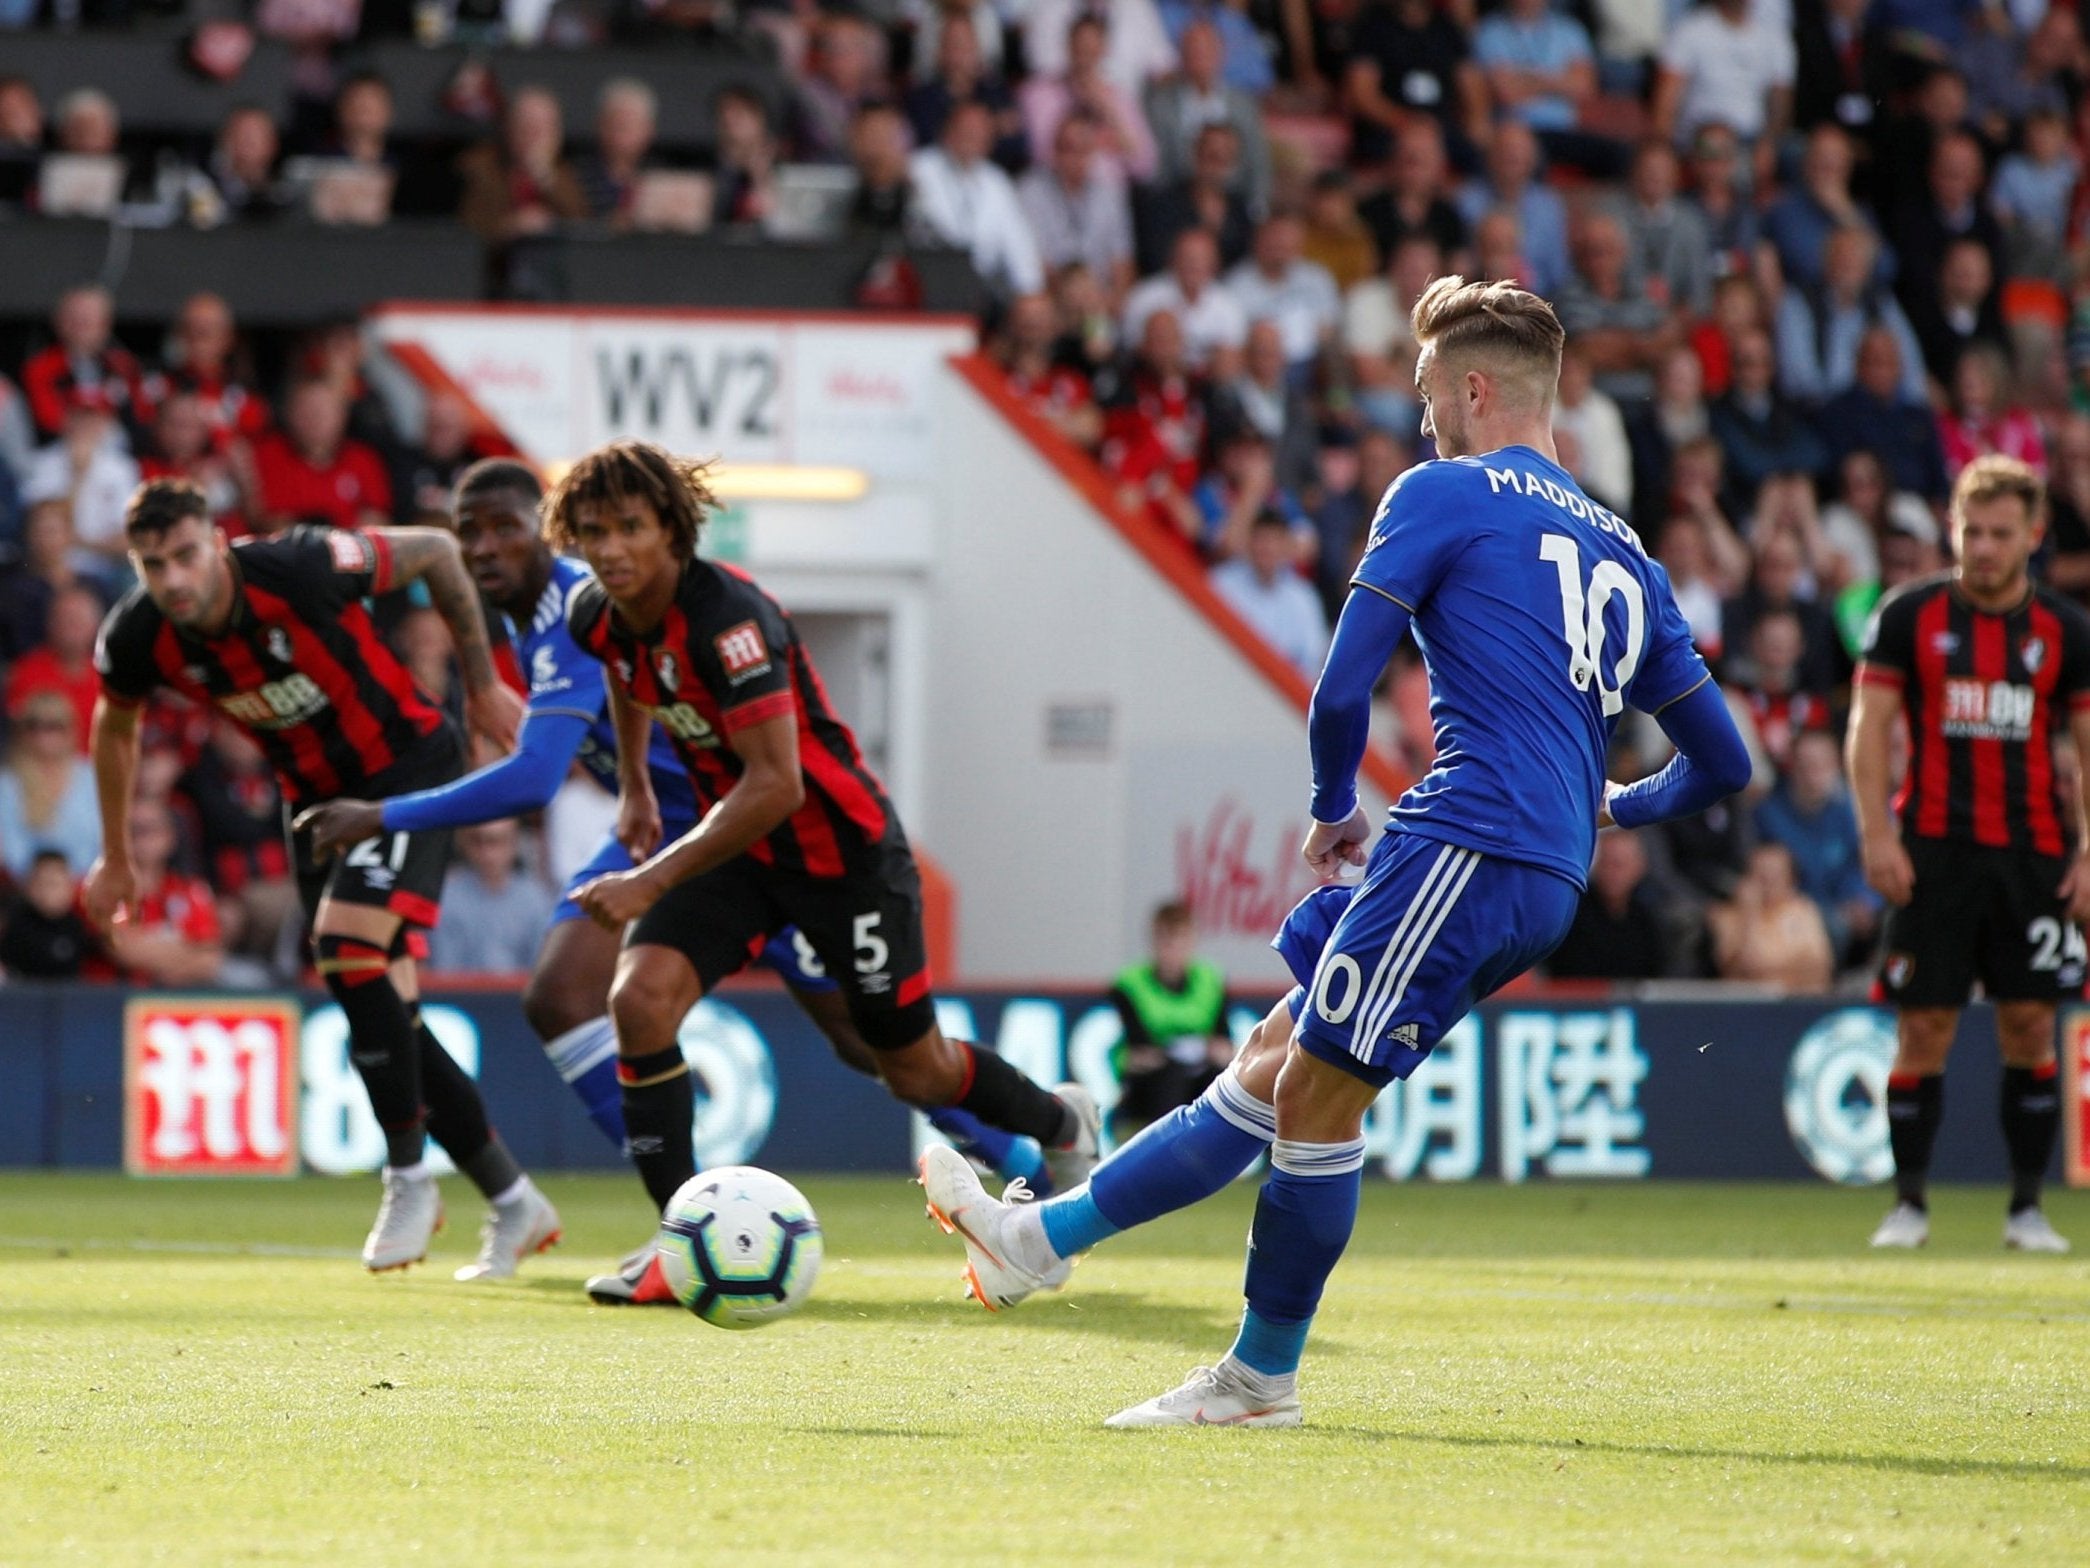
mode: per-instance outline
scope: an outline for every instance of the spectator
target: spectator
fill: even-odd
[[[1352,157],[1361,163],[1376,163],[1387,157],[1395,135],[1418,117],[1433,118],[1454,148],[1485,140],[1488,132],[1487,88],[1459,25],[1429,0],[1368,0],[1356,16],[1342,89],[1343,104],[1350,117]]]
[[[2081,160],[2069,144],[2066,115],[2054,110],[2042,110],[2026,120],[2022,149],[2003,155],[1991,191],[1991,206],[2003,229],[2009,274],[2014,277],[2056,276],[2060,269],[2070,209],[2082,168]]]
[[[1759,487],[1775,473],[1820,474],[1829,464],[1822,441],[1797,406],[1777,390],[1775,358],[1770,337],[1759,329],[1744,333],[1734,352],[1732,386],[1710,405],[1710,428],[1724,455],[1729,488],[1727,498],[1729,509],[1740,514],[1753,508]]]
[[[395,447],[399,438],[386,405],[364,370],[364,336],[360,320],[351,316],[330,321],[304,334],[292,356],[289,382],[292,393],[301,380],[319,380],[332,387],[348,409],[346,432],[349,437],[382,452]]]
[[[1226,125],[1234,131],[1239,154],[1230,171],[1227,190],[1241,199],[1251,217],[1263,213],[1270,194],[1270,152],[1257,99],[1241,89],[1227,84],[1222,75],[1223,48],[1217,28],[1210,21],[1193,21],[1182,36],[1181,73],[1150,85],[1145,96],[1146,119],[1154,134],[1158,157],[1158,179],[1167,184],[1189,180],[1198,172],[1201,135],[1209,125]]]
[[[499,142],[484,143],[468,151],[458,164],[464,187],[459,213],[462,221],[485,241],[499,245],[543,234],[587,216],[587,202],[579,182],[563,154],[562,112],[557,97],[541,86],[518,89],[505,111]]]
[[[1536,133],[1549,160],[1565,163],[1600,178],[1616,177],[1622,162],[1616,142],[1578,129],[1581,109],[1597,92],[1595,56],[1589,35],[1581,22],[1554,9],[1551,0],[1507,0],[1505,7],[1482,20],[1474,35],[1473,57],[1484,76],[1498,115],[1517,121]]]
[[[77,978],[94,946],[94,936],[79,910],[77,881],[62,853],[46,849],[35,854],[25,884],[8,909],[4,927],[0,927],[0,969],[11,980],[63,980]]]
[[[1175,241],[1169,270],[1143,280],[1130,291],[1125,304],[1124,337],[1134,341],[1141,340],[1147,319],[1158,311],[1168,311],[1178,320],[1184,332],[1190,366],[1222,378],[1230,373],[1247,334],[1247,317],[1238,300],[1218,278],[1220,251],[1212,236],[1201,228],[1185,230]]]
[[[1531,270],[1531,288],[1549,298],[1564,288],[1570,275],[1568,223],[1562,197],[1538,180],[1539,148],[1529,128],[1509,121],[1495,130],[1487,151],[1485,176],[1470,181],[1460,192],[1457,204],[1466,224],[1474,227],[1490,209],[1506,208],[1518,218],[1524,256]]]
[[[973,100],[954,106],[939,144],[915,153],[909,165],[918,216],[938,239],[968,253],[983,281],[1002,299],[1043,289],[1045,273],[1012,180],[988,158],[994,135],[993,113],[985,104]]]
[[[74,878],[82,877],[101,850],[100,820],[93,769],[76,747],[76,717],[68,699],[55,691],[30,696],[19,712],[11,714],[13,735],[8,764],[0,770],[0,868],[20,884],[40,850],[62,853]]]
[[[1763,612],[1750,627],[1743,655],[1731,661],[1735,673],[1729,689],[1731,699],[1738,699],[1751,725],[1752,738],[1778,774],[1791,767],[1797,737],[1813,729],[1827,733],[1832,716],[1826,696],[1802,686],[1801,667],[1806,650],[1799,618],[1791,609],[1774,609]]]
[[[1247,551],[1252,525],[1266,512],[1279,516],[1292,531],[1293,553],[1298,563],[1310,566],[1318,538],[1295,496],[1283,488],[1276,472],[1274,445],[1254,426],[1236,418],[1229,419],[1223,396],[1214,396],[1213,465],[1196,483],[1192,500],[1200,516],[1199,549],[1209,561],[1235,560]]]
[[[1521,225],[1515,213],[1498,207],[1484,215],[1473,227],[1473,255],[1475,276],[1488,281],[1510,282],[1531,290],[1534,269],[1524,252]]]
[[[1890,218],[1889,236],[1899,246],[1898,223],[1925,203],[1934,157],[1943,140],[1969,132],[1970,124],[1965,78],[1951,66],[1934,62],[1916,67],[1922,74],[1912,91],[1902,93],[1900,109],[1876,121],[1868,193],[1874,209]]]
[[[1879,567],[1876,578],[1855,577],[1837,596],[1833,612],[1847,659],[1856,660],[1865,645],[1873,613],[1883,595],[1902,585],[1941,571],[1945,557],[1935,541],[1936,527],[1928,508],[1917,502],[1923,518],[1919,521],[1909,514],[1895,513],[1884,535],[1877,542]]]
[[[862,16],[842,11],[821,12],[813,28],[807,65],[797,80],[797,149],[799,157],[814,162],[841,162],[848,145],[850,129],[861,109],[880,96],[887,71],[883,38]]]
[[[1434,120],[1416,116],[1398,133],[1387,167],[1385,188],[1365,200],[1358,210],[1371,232],[1381,256],[1390,257],[1399,244],[1410,236],[1419,235],[1432,239],[1446,259],[1463,249],[1468,240],[1468,222],[1447,191],[1448,164],[1443,131]]]
[[[1020,170],[1028,160],[1022,117],[1012,91],[992,70],[982,50],[980,34],[971,12],[956,10],[945,13],[935,39],[934,70],[908,91],[904,105],[918,144],[926,146],[941,139],[942,129],[953,107],[960,102],[980,102],[989,108],[994,123],[993,159],[1008,171]]]
[[[1966,465],[1982,455],[1999,454],[2027,463],[2044,477],[2047,465],[2045,446],[2038,420],[2013,399],[2007,362],[1999,351],[1978,341],[1964,350],[1952,375],[1950,403],[1936,416],[1949,481],[1955,479]]]
[[[1653,399],[1633,409],[1624,409],[1633,455],[1634,523],[1645,536],[1655,536],[1671,513],[1676,454],[1687,444],[1708,436],[1709,412],[1703,389],[1703,368],[1695,351],[1681,344],[1671,347],[1656,368]]]
[[[136,986],[206,986],[218,983],[225,956],[215,898],[207,882],[172,869],[178,839],[174,817],[165,801],[141,796],[131,804],[128,826],[136,890],[123,919],[107,935],[108,963],[89,965],[89,974]]]
[[[1106,472],[1118,483],[1121,504],[1146,511],[1156,523],[1193,546],[1203,530],[1191,493],[1197,483],[1208,421],[1208,387],[1189,362],[1186,333],[1175,311],[1164,308],[1145,316],[1136,351],[1125,370],[1098,384],[1099,401],[1105,410],[1105,435],[1100,457]]]
[[[78,547],[71,524],[69,503],[58,498],[30,506],[24,522],[21,561],[0,574],[0,662],[12,662],[46,641],[49,607],[58,593],[76,584],[88,585],[107,606],[107,589],[84,573],[102,563],[90,553]]]
[[[250,220],[276,218],[288,203],[277,172],[281,148],[274,118],[267,110],[253,104],[234,107],[220,125],[216,141],[188,201],[191,221]]]
[[[1926,194],[1901,208],[1901,224],[1894,237],[1899,260],[1897,288],[1928,354],[1935,345],[1925,331],[1927,317],[1935,311],[1948,254],[1958,241],[1974,241],[1986,254],[1988,282],[1991,286],[2002,261],[2001,227],[1980,197],[1985,179],[1985,154],[1976,138],[1956,130],[1941,137],[1930,158]],[[1942,378],[1950,369],[1950,362],[1931,365],[1932,373]]]
[[[97,284],[70,287],[59,298],[51,318],[56,342],[30,358],[23,367],[22,388],[38,433],[46,440],[58,436],[65,422],[70,395],[76,392],[97,394],[102,404],[123,419],[138,418],[145,391],[143,370],[136,358],[112,339],[114,305],[109,291]]]
[[[2084,47],[2078,20],[2072,8],[2048,6],[2035,24],[2022,29],[1995,17],[1968,35],[1956,56],[1965,72],[1970,123],[1992,145],[2004,145],[2031,116],[2042,113],[2065,113],[2083,81]]]
[[[84,583],[74,583],[54,592],[48,611],[46,642],[20,655],[6,675],[5,706],[9,714],[23,713],[32,698],[53,692],[66,700],[76,717],[75,736],[79,753],[86,755],[89,748],[89,728],[101,686],[93,662],[96,638],[105,608],[103,598]]]
[[[1713,274],[1713,250],[1703,214],[1678,198],[1681,165],[1673,148],[1663,140],[1644,140],[1633,156],[1628,194],[1613,209],[1627,237],[1630,270],[1655,302],[1668,309],[1701,314],[1709,303]]]
[[[460,395],[446,391],[432,391],[424,398],[420,441],[399,447],[392,466],[391,489],[402,517],[409,520],[425,513],[448,514],[455,480],[482,454],[475,449],[471,408]]]
[[[141,171],[126,158],[121,149],[121,121],[117,104],[108,94],[95,87],[77,87],[59,99],[54,109],[55,140],[53,151],[58,154],[104,161],[118,171],[120,200],[137,200],[151,195],[140,180]]]
[[[1947,246],[1932,292],[1917,298],[1910,311],[1909,322],[1921,347],[1922,365],[1940,383],[1948,383],[1965,350],[1978,343],[2001,349],[2006,342],[1990,253],[1979,241],[1966,237]]]
[[[774,208],[774,185],[782,150],[770,124],[768,108],[761,95],[748,88],[731,86],[721,92],[714,107],[716,130],[712,167],[712,211],[715,221],[734,226],[758,225],[766,221]]]
[[[207,741],[180,782],[181,797],[194,805],[202,860],[218,898],[221,927],[227,952],[250,958],[264,958],[276,951],[279,933],[297,909],[297,897],[281,823],[281,800],[275,774],[256,742],[231,723],[220,718],[210,723]]]
[[[1723,277],[1743,272],[1752,264],[1760,235],[1757,210],[1748,185],[1741,147],[1731,127],[1711,121],[1700,127],[1690,141],[1691,185],[1690,205],[1701,217],[1707,231],[1715,276]]]
[[[1855,135],[1864,135],[1873,123],[1877,105],[1888,99],[1886,34],[1868,24],[1875,0],[1798,0],[1793,9],[1796,58],[1795,124],[1807,131],[1832,121]]]
[[[258,490],[257,532],[270,535],[304,521],[341,528],[376,526],[389,522],[393,498],[385,464],[374,449],[347,436],[348,405],[338,388],[322,380],[308,379],[291,388],[283,430],[264,437],[254,450]]]
[[[1193,228],[1204,229],[1217,240],[1222,264],[1230,267],[1248,253],[1254,228],[1245,200],[1234,187],[1241,139],[1229,124],[1212,123],[1197,135],[1191,175],[1184,181],[1148,192],[1137,210],[1137,259],[1142,270],[1158,270],[1172,252],[1177,236]]]
[[[1033,0],[1023,25],[1028,67],[1034,75],[1062,75],[1067,71],[1071,23],[1078,14],[1100,14],[1107,20],[1107,45],[1102,66],[1103,74],[1129,94],[1138,95],[1150,79],[1174,70],[1178,57],[1153,0]]]
[[[1296,498],[1313,479],[1317,461],[1315,421],[1299,377],[1289,370],[1279,324],[1272,318],[1253,321],[1245,337],[1241,369],[1214,389],[1214,418],[1221,427],[1250,427],[1268,444],[1275,456],[1277,483],[1289,498]]]
[[[2071,411],[2056,425],[2048,487],[2049,531],[2052,553],[2045,574],[2050,585],[2082,602],[2090,602],[2090,415]]]
[[[36,192],[45,136],[43,107],[34,85],[24,77],[12,75],[0,77],[0,211],[27,206]]]
[[[1268,94],[1276,83],[1268,44],[1239,0],[1159,0],[1159,9],[1165,26],[1180,55],[1186,51],[1185,37],[1196,26],[1214,27],[1221,44],[1224,82],[1258,100]]]
[[[367,173],[386,177],[395,184],[384,202],[389,209],[401,168],[401,157],[393,139],[395,101],[389,84],[374,72],[364,71],[351,74],[343,80],[334,98],[333,127],[319,149],[322,156],[349,164]]]
[[[1736,886],[1731,900],[1711,906],[1707,916],[1716,972],[1721,979],[1755,982],[1786,993],[1825,992],[1833,979],[1833,948],[1819,910],[1796,886],[1792,853],[1781,843],[1762,843],[1749,854],[1747,871]]]
[[[36,431],[27,399],[18,385],[4,373],[0,373],[0,471],[0,485],[17,485],[26,472],[35,447]]]
[[[989,346],[989,353],[1002,370],[1011,391],[1072,444],[1092,451],[1102,436],[1102,415],[1095,403],[1086,375],[1054,360],[1053,351],[1058,322],[1051,300],[1043,294],[1028,294],[1013,300]]]
[[[1316,264],[1303,258],[1304,231],[1298,217],[1283,212],[1266,219],[1258,229],[1251,256],[1229,272],[1225,284],[1251,322],[1274,321],[1281,339],[1285,362],[1296,381],[1305,386],[1323,351],[1331,344],[1341,311],[1341,301],[1331,276]]]
[[[31,504],[56,498],[68,501],[76,539],[113,563],[125,555],[122,533],[123,512],[139,481],[138,466],[125,449],[124,439],[104,388],[76,386],[69,390],[60,438],[37,450],[22,484],[23,499]]]
[[[215,446],[222,451],[236,440],[251,441],[269,428],[269,411],[266,399],[254,388],[251,374],[243,365],[232,311],[220,294],[201,291],[185,300],[173,326],[171,362],[145,384],[151,405],[171,394],[186,393],[196,398]],[[141,417],[151,418],[150,407],[141,411]]]
[[[1310,682],[1317,676],[1328,648],[1329,632],[1321,602],[1313,587],[1295,571],[1294,526],[1281,514],[1267,507],[1256,515],[1249,529],[1245,553],[1213,568],[1210,580],[1215,591],[1271,648]]]
[[[1791,855],[1799,889],[1816,904],[1827,928],[1831,946],[1841,964],[1863,963],[1879,924],[1881,900],[1866,884],[1858,828],[1843,775],[1840,742],[1831,730],[1812,730],[1799,735],[1793,745],[1790,769],[1757,809],[1757,828],[1764,838],[1784,845]]]
[[[452,660],[453,647],[447,628],[438,610],[416,605],[400,616],[389,637],[393,647],[418,687],[455,718],[462,714],[462,689]]]
[[[1845,453],[1837,466],[1839,498],[1822,511],[1823,542],[1836,561],[1827,576],[1834,587],[1877,581],[1881,571],[1880,544],[1892,531],[1906,533],[1934,548],[1942,542],[1935,517],[1918,496],[1891,488],[1885,467],[1876,453],[1861,448]]]
[[[1158,151],[1137,97],[1104,73],[1109,39],[1108,12],[1082,12],[1070,23],[1065,73],[1052,77],[1036,71],[1017,93],[1027,133],[1032,163],[1041,165],[1054,155],[1057,129],[1069,115],[1080,112],[1089,116],[1095,129],[1098,157],[1105,175],[1114,175],[1120,183],[1152,181],[1158,169]]]
[[[1779,298],[1775,321],[1780,390],[1796,403],[1813,407],[1848,390],[1855,383],[1858,346],[1865,332],[1876,325],[1892,334],[1900,349],[1903,367],[1902,396],[1915,401],[1925,396],[1921,355],[1913,329],[1892,294],[1878,278],[1876,265],[1877,243],[1869,227],[1853,224],[1835,230],[1825,243],[1822,275],[1818,285],[1788,287]]]
[[[1790,120],[1796,57],[1791,37],[1777,21],[1752,15],[1749,0],[1705,0],[1676,23],[1663,48],[1651,112],[1656,133],[1682,146],[1703,126],[1713,122],[1727,126],[1752,153],[1756,187],[1766,190],[1771,184],[1778,142]]]
[[[1133,242],[1130,205],[1122,182],[1106,170],[1098,151],[1100,123],[1088,110],[1077,110],[1064,116],[1053,136],[1051,159],[1027,172],[1018,183],[1018,196],[1043,265],[1049,273],[1078,262],[1104,282],[1111,299],[1120,301],[1133,280]]]
[[[1948,489],[1941,442],[1928,405],[1904,396],[1901,352],[1892,332],[1875,326],[1860,339],[1856,382],[1848,391],[1824,404],[1816,422],[1827,440],[1832,463],[1860,447],[1879,454],[1896,489],[1910,491],[1933,503],[1943,505]]]
[[[1669,575],[1675,601],[1691,632],[1694,645],[1708,661],[1718,661],[1724,649],[1723,600],[1734,586],[1716,575],[1708,526],[1700,517],[1684,510],[1671,517],[1663,526],[1656,556]]]
[[[1054,347],[1055,360],[1088,376],[1100,399],[1104,381],[1114,379],[1122,361],[1119,325],[1121,303],[1110,300],[1093,274],[1084,265],[1072,264],[1060,268],[1053,276],[1051,294],[1060,335]]]
[[[1545,964],[1550,979],[1623,981],[1656,979],[1671,972],[1663,921],[1658,909],[1656,889],[1648,874],[1648,853],[1640,835],[1627,829],[1599,833],[1586,889],[1567,934]]]
[[[1827,246],[1835,233],[1854,228],[1871,233],[1874,224],[1851,190],[1856,151],[1850,136],[1835,123],[1818,124],[1808,135],[1801,161],[1799,182],[1775,200],[1763,216],[1763,233],[1776,249],[1786,282],[1803,290],[1815,289],[1824,279]],[[1876,243],[1870,256],[1877,270],[1868,279],[1886,282],[1890,271]]]
[[[1674,323],[1628,273],[1629,250],[1618,220],[1598,211],[1583,218],[1577,235],[1575,277],[1558,293],[1557,310],[1562,325],[1587,356],[1599,388],[1619,402],[1643,402],[1653,391],[1653,370],[1678,339]],[[1516,129],[1505,125],[1497,137]]]
[[[531,967],[556,900],[542,881],[524,871],[519,863],[520,836],[513,819],[462,827],[456,834],[460,863],[452,866],[443,883],[441,919],[431,934],[430,967],[436,970],[499,973],[527,972]]]
[[[1316,580],[1326,615],[1333,621],[1347,595],[1353,571],[1367,541],[1369,528],[1383,497],[1396,478],[1411,465],[1411,451],[1400,439],[1384,429],[1367,428],[1357,439],[1353,455],[1339,447],[1325,447],[1321,453],[1323,497],[1312,516],[1318,538]]]
[[[1554,435],[1567,437],[1578,459],[1572,463],[1562,460],[1586,494],[1622,516],[1631,515],[1633,496],[1632,450],[1618,404],[1594,386],[1593,371],[1588,355],[1578,342],[1570,341],[1563,355],[1553,419]]]
[[[910,152],[905,118],[894,105],[873,102],[862,107],[849,128],[849,159],[858,177],[847,223],[854,232],[902,238],[913,225],[914,196],[910,172]]]
[[[1197,932],[1190,907],[1174,901],[1162,905],[1153,913],[1151,954],[1146,962],[1128,967],[1117,976],[1108,995],[1122,1025],[1122,1042],[1112,1062],[1122,1090],[1111,1120],[1113,1133],[1122,1142],[1145,1125],[1196,1099],[1232,1060],[1233,1048],[1227,1021],[1229,1006],[1224,975],[1216,966],[1195,958]]]
[[[1743,590],[1723,606],[1722,621],[1727,650],[1741,656],[1736,679],[1743,685],[1764,685],[1781,697],[1796,690],[1825,698],[1849,672],[1833,623],[1808,583],[1805,547],[1792,530],[1771,531],[1756,542],[1753,570]],[[1790,618],[1796,638],[1777,632],[1767,649],[1758,648],[1755,635],[1757,624],[1771,615]],[[1806,717],[1811,722],[1816,715],[1811,709]]]
[[[1362,281],[1351,288],[1343,303],[1342,336],[1350,382],[1360,415],[1369,427],[1405,433],[1414,429],[1421,413],[1414,387],[1416,348],[1411,319],[1412,307],[1429,281],[1445,270],[1444,254],[1429,236],[1418,233],[1405,238],[1392,250],[1387,275]]]
[[[1360,214],[1350,176],[1340,167],[1319,171],[1310,187],[1304,214],[1305,232],[1303,255],[1325,267],[1344,292],[1378,272],[1381,254],[1371,231]]]
[[[653,165],[653,145],[657,133],[658,99],[652,87],[636,77],[618,77],[604,84],[597,101],[595,150],[578,161],[575,173],[587,216],[621,230],[631,228],[640,179]]]

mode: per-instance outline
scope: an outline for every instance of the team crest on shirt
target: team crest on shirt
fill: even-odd
[[[281,626],[271,626],[265,635],[264,642],[271,656],[280,662],[287,664],[294,663],[293,649],[286,631]]]
[[[1933,634],[1932,645],[1934,652],[1942,656],[1948,656],[1957,651],[1960,644],[1959,634],[1947,630]]]
[[[740,623],[714,637],[714,646],[728,680],[735,684],[767,671],[771,666],[769,649],[756,623],[751,620]]]
[[[628,685],[634,680],[634,669],[630,662],[621,658],[614,660],[614,666],[621,683]]]
[[[2036,675],[2043,664],[2047,649],[2044,639],[2038,636],[2030,636],[2020,646],[2020,655],[2023,666],[2028,674]]]
[[[1882,973],[1885,984],[1889,990],[1898,992],[1906,987],[1913,975],[1914,963],[1913,955],[1903,952],[1888,954]]]
[[[195,684],[202,685],[206,683],[208,678],[208,671],[202,666],[191,664],[184,667],[184,674],[187,679]]]
[[[662,649],[655,656],[655,668],[663,688],[670,693],[679,691],[679,664],[672,650]]]

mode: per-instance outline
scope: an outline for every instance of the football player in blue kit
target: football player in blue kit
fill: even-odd
[[[1424,428],[1441,455],[1398,478],[1380,505],[1310,708],[1313,824],[1302,853],[1324,880],[1363,866],[1356,890],[1321,889],[1287,921],[1288,958],[1321,941],[1307,984],[1258,1028],[1255,1042],[1200,1101],[1151,1126],[1078,1188],[1040,1205],[1007,1205],[988,1196],[964,1162],[931,1149],[920,1166],[933,1215],[964,1238],[977,1295],[992,1308],[1064,1282],[1072,1258],[1105,1237],[1211,1194],[1271,1150],[1249,1243],[1243,1322],[1232,1349],[1178,1387],[1109,1418],[1110,1427],[1300,1424],[1297,1371],[1320,1296],[1353,1228],[1364,1159],[1363,1116],[1388,1082],[1406,1076],[1477,1002],[1551,953],[1572,921],[1600,826],[1637,826],[1702,810],[1747,783],[1749,757],[1657,565],[1627,525],[1586,497],[1557,459],[1550,426],[1564,336],[1550,304],[1512,285],[1442,278],[1413,307]],[[1434,770],[1399,799],[1378,835],[1355,793],[1375,681],[1411,629],[1428,667],[1436,745]],[[1626,787],[1605,783],[1609,736],[1627,705],[1654,715],[1678,753],[1663,771]]]
[[[447,829],[539,811],[549,803],[576,760],[614,796],[617,789],[617,753],[602,664],[575,647],[564,614],[570,591],[591,575],[579,561],[557,556],[541,536],[537,511],[543,488],[530,468],[513,460],[490,459],[471,466],[459,479],[453,510],[466,565],[486,600],[506,618],[528,689],[527,715],[516,752],[453,783],[380,801],[335,799],[302,814],[297,827],[312,830],[318,854],[335,853],[385,832]],[[605,873],[627,870],[635,863],[631,851],[612,834],[574,875],[553,917],[523,998],[525,1014],[562,1079],[570,1085],[596,1126],[621,1150],[625,1137],[614,1031],[604,1008],[618,954],[618,937],[586,918],[570,894]],[[837,987],[804,942],[787,930],[750,957],[774,969],[847,1066],[875,1077],[875,1058],[854,1029]],[[930,1114],[932,1124],[1000,1176],[1050,1186],[1036,1142],[986,1126],[966,1112],[951,1107]],[[648,764],[667,842],[688,831],[699,815],[688,776],[663,733],[654,727]],[[601,1301],[630,1300],[615,1284],[623,1270],[593,1294]]]

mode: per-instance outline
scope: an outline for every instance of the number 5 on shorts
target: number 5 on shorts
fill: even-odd
[[[887,964],[890,954],[888,943],[876,932],[882,917],[878,911],[857,916],[853,923],[853,944],[855,952],[855,969],[859,974],[868,975],[882,970]]]

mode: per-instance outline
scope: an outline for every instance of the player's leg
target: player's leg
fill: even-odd
[[[554,1070],[576,1095],[593,1124],[622,1152],[625,1138],[615,1032],[607,1011],[607,999],[618,961],[620,938],[588,919],[571,897],[578,887],[600,875],[631,868],[630,853],[609,834],[588,862],[574,873],[543,940],[522,1000],[527,1021],[542,1043]],[[670,841],[688,827],[671,823],[665,831]]]
[[[1999,1112],[2011,1170],[2011,1191],[2003,1241],[2014,1250],[2056,1253],[2068,1251],[2069,1243],[2053,1229],[2040,1208],[2042,1187],[2060,1124],[2060,1089],[2055,1048],[2056,1003],[2081,996],[2085,963],[2084,941],[2058,892],[2068,865],[2061,858],[1996,852],[1989,857],[1995,872],[1997,907],[1981,950],[1981,980],[1996,1005],[2002,1063]]]
[[[2039,1204],[2060,1123],[2060,1095],[2054,1037],[2056,1007],[2046,1001],[2002,1000],[1997,1007],[2002,1063],[2000,1116],[2011,1169],[2011,1191],[2004,1243],[2015,1250],[2060,1253],[2070,1246],[2047,1221]]]
[[[783,980],[794,1000],[825,1037],[838,1060],[853,1070],[874,1078],[879,1076],[877,1057],[858,1032],[839,984],[830,976],[802,932],[790,927],[766,942],[761,960]],[[997,1174],[1004,1182],[1022,1180],[1036,1191],[1050,1191],[1040,1145],[984,1123],[967,1111],[954,1107],[936,1107],[924,1112],[932,1127],[952,1141],[967,1157]]]

